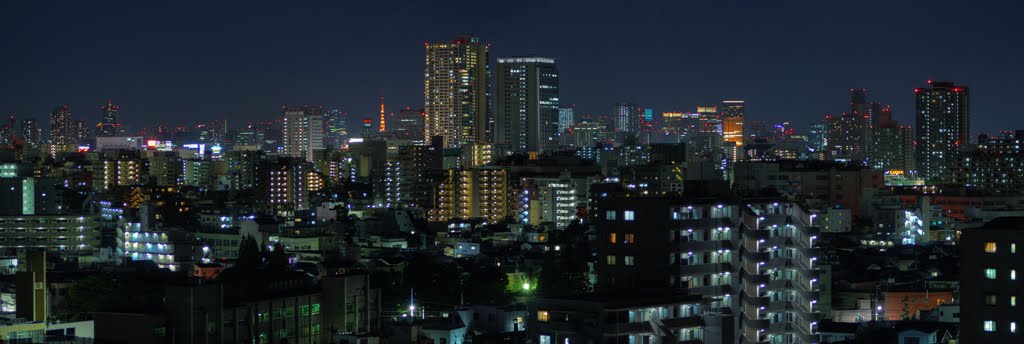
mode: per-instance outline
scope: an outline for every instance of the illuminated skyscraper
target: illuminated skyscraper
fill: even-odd
[[[425,120],[424,137],[442,136],[445,147],[457,147],[465,143],[478,142],[485,143],[489,142],[488,89],[488,57],[489,45],[481,44],[478,37],[460,35],[454,41],[426,43],[425,86],[424,90],[425,104]]]
[[[558,72],[554,59],[539,57],[517,57],[513,58],[499,58],[497,68],[495,83],[495,122],[494,133],[495,143],[515,151],[543,152],[557,146],[556,136],[559,128],[559,91]]]
[[[559,109],[558,132],[560,133],[564,132],[575,124],[574,111],[573,105],[568,107],[563,107]]]
[[[970,142],[970,121],[969,87],[956,85],[952,82],[929,82],[929,87],[915,89],[916,101],[916,156],[919,175],[929,184],[933,184],[949,182],[952,178],[962,152]]]
[[[119,106],[113,104],[112,100],[108,100],[108,104],[101,107],[102,113],[101,121],[97,125],[97,137],[107,137],[120,136],[119,110]]]
[[[55,108],[50,114],[50,143],[55,146],[57,150],[62,151],[66,149],[69,145],[73,143],[73,134],[70,108],[66,104]]]
[[[282,131],[284,151],[284,155],[290,157],[303,158],[309,161],[313,161],[313,155],[315,150],[324,149],[324,122],[320,107],[302,106],[300,107],[287,107],[283,108],[284,119],[282,125]]]
[[[344,145],[348,135],[347,132],[347,114],[338,109],[334,109],[325,113],[325,147],[336,149],[340,148]],[[422,131],[423,129],[422,124],[417,130]]]
[[[615,105],[614,112],[614,130],[619,133],[628,134],[637,134],[640,130],[640,126],[643,114],[642,108],[628,102],[620,102]]]
[[[741,100],[727,100],[722,102],[720,110],[723,127],[723,142],[728,142],[735,143],[736,146],[743,146],[745,107],[745,102]]]

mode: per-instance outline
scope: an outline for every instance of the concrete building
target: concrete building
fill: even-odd
[[[960,339],[965,343],[1006,343],[1019,342],[1022,335],[1020,326],[1024,326],[1024,308],[1017,303],[1024,300],[1018,280],[1018,271],[1024,274],[1024,252],[1018,252],[1018,246],[1024,249],[1024,217],[1004,217],[994,219],[980,228],[965,231],[961,238],[960,325]]]
[[[970,100],[968,87],[948,82],[929,81],[929,87],[915,88],[916,106],[916,149],[915,156],[920,176],[930,185],[951,182],[959,165],[962,151],[968,147],[971,138],[970,127]]]
[[[489,97],[488,62],[489,44],[484,44],[477,37],[461,35],[452,41],[427,43],[425,47],[426,54],[424,98],[424,137],[442,136],[444,148],[458,147],[471,142],[490,143],[491,120],[488,116]]]
[[[514,152],[542,152],[556,148],[558,143],[557,138],[559,123],[559,94],[558,71],[554,59],[539,57],[498,58],[495,82],[495,117],[494,136],[495,144],[509,149]]]
[[[324,140],[325,134],[324,119],[321,107],[302,106],[300,107],[286,107],[282,108],[283,116],[282,129],[284,156],[302,158],[308,161],[313,161],[314,151],[324,149]]]

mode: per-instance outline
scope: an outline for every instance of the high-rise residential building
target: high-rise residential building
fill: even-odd
[[[850,113],[863,116],[871,116],[871,110],[870,105],[867,100],[867,93],[866,89],[850,89],[851,103],[851,108]]]
[[[347,131],[347,114],[338,109],[332,109],[324,114],[325,140],[325,148],[337,149],[342,148],[346,143],[348,134]],[[422,125],[416,130],[421,131],[423,130]]]
[[[851,162],[859,164],[863,162],[867,154],[867,148],[868,138],[866,133],[869,128],[869,118],[857,114],[849,113],[845,113],[839,116],[826,116],[826,139],[827,143],[826,152],[826,158],[833,160]]]
[[[449,169],[438,184],[435,203],[428,213],[428,222],[444,222],[456,219],[482,218],[488,221],[494,222],[503,220],[512,213],[512,198],[509,191],[509,170],[504,167],[485,167],[465,169]]]
[[[421,108],[414,108],[409,105],[399,110],[396,115],[392,117],[390,128],[395,137],[401,139],[407,139],[415,141],[424,141],[424,110]]]
[[[80,119],[76,119],[72,121],[72,144],[82,143],[92,138],[91,126],[84,120]]]
[[[569,129],[575,122],[575,111],[574,106],[570,106],[566,107],[562,107],[559,109],[558,126],[558,132],[562,133]]]
[[[808,133],[808,145],[812,152],[812,157],[819,159],[824,159],[825,155],[824,153],[828,147],[827,134],[827,120],[819,120],[811,123]]]
[[[892,119],[891,107],[887,106],[880,110],[878,116],[873,116],[872,119],[878,118],[878,125],[871,128],[870,142],[868,149],[868,162],[870,167],[884,171],[898,171],[902,174],[908,174],[914,170],[913,147],[913,132],[909,126],[901,126],[897,121]]]
[[[55,146],[55,151],[64,151],[75,141],[72,126],[71,112],[69,106],[62,105],[55,108],[50,114],[50,143]]]
[[[988,194],[1003,195],[1019,195],[1024,194],[1024,154],[1024,130],[1002,132],[998,136],[980,135],[977,144],[964,153],[964,167],[957,179],[958,184],[964,184],[967,188]]]
[[[22,140],[24,140],[25,144],[30,146],[39,145],[41,142],[41,131],[37,124],[36,119],[32,118],[24,118],[20,120],[20,132],[19,134]]]
[[[494,135],[495,143],[513,151],[526,152],[541,152],[555,148],[557,144],[556,138],[559,126],[559,92],[558,71],[554,59],[541,57],[515,57],[511,58],[499,58],[496,70],[495,85],[495,118]]]
[[[324,149],[324,122],[320,107],[302,106],[300,107],[287,107],[283,108],[283,113],[284,117],[282,130],[284,151],[284,156],[303,158],[309,161],[313,161],[313,154],[315,150]]]
[[[963,151],[970,142],[970,122],[969,91],[968,87],[948,82],[929,81],[929,86],[915,89],[916,103],[916,156],[919,175],[927,184],[936,184],[950,182]]]
[[[111,137],[120,136],[119,106],[113,104],[112,100],[108,100],[106,105],[101,107],[102,113],[101,120],[97,125],[96,137]]]
[[[820,221],[815,221],[816,215],[808,213],[798,205],[788,202],[763,202],[749,204],[741,210],[741,255],[740,274],[741,286],[738,290],[740,294],[742,315],[739,321],[741,343],[819,343],[821,339],[818,326],[822,318],[822,312],[831,301],[823,298],[822,291],[829,287],[822,271],[824,261],[819,260],[821,253],[819,246]]]
[[[478,37],[461,35],[453,41],[426,43],[424,103],[425,115],[424,137],[442,136],[445,147],[457,147],[463,144],[474,142],[488,143],[490,134],[490,118],[488,113],[489,77],[488,57],[489,45],[481,43]]]

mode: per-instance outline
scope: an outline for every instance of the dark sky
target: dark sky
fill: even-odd
[[[585,112],[608,112],[616,100],[629,100],[661,110],[685,110],[731,97],[748,100],[748,120],[791,120],[799,124],[847,110],[849,88],[868,88],[871,100],[894,104],[896,118],[912,125],[913,89],[931,80],[953,80],[971,86],[974,132],[1023,127],[1017,80],[1021,80],[1024,57],[1024,5],[1017,1],[758,1],[578,1],[279,1],[273,2],[3,1],[0,10],[0,113],[43,118],[54,105],[71,104],[75,117],[99,121],[99,105],[110,97],[120,104],[124,121],[139,126],[159,123],[176,124],[225,117],[233,127],[246,121],[276,118],[283,104],[319,104],[346,109],[354,122],[375,114],[379,95],[384,95],[391,110],[407,103],[422,107],[423,42],[450,39],[459,33],[474,33],[492,44],[492,57],[523,55],[556,57],[561,73],[561,99]]]

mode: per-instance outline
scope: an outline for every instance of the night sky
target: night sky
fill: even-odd
[[[589,113],[608,113],[616,100],[629,100],[661,111],[690,110],[731,97],[748,101],[748,120],[790,120],[802,127],[809,121],[848,110],[849,88],[868,88],[870,100],[893,104],[896,119],[913,125],[913,89],[933,80],[951,80],[971,86],[974,132],[1024,127],[1019,105],[1024,53],[1024,21],[1018,20],[1024,5],[1018,2],[958,1],[631,1],[611,2],[493,1],[354,1],[204,2],[4,1],[0,6],[0,115],[34,116],[42,121],[55,104],[71,104],[74,117],[99,121],[99,106],[111,97],[121,106],[123,121],[138,127],[160,123],[177,125],[205,119],[228,118],[230,126],[278,117],[281,104],[316,104],[349,111],[353,128],[362,118],[375,116],[379,96],[384,95],[391,110],[407,104],[422,107],[424,41],[450,40],[458,33],[473,33],[492,44],[492,57],[527,55],[556,57],[561,73],[561,100]]]

